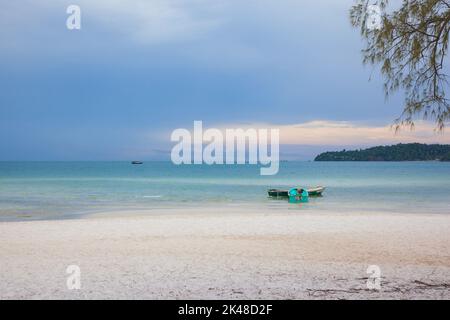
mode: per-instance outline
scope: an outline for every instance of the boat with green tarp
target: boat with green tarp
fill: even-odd
[[[275,189],[269,189],[268,191],[268,195],[271,197],[279,197],[288,198],[289,196],[289,190]],[[325,189],[326,188],[322,186],[318,186],[316,187],[307,189],[309,197],[310,196],[321,196]],[[301,190],[303,188],[298,188],[298,190]]]

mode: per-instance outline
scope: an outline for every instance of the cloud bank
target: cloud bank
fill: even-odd
[[[266,124],[229,124],[225,126],[219,126],[222,128],[268,128],[280,130],[280,144],[287,145],[330,146],[356,146],[354,147],[402,143],[409,143],[450,144],[450,135],[447,131],[441,132],[437,132],[433,123],[425,121],[417,121],[414,128],[403,128],[396,132],[392,126],[388,125],[370,125],[358,122],[321,120],[317,120],[302,123],[282,125]]]

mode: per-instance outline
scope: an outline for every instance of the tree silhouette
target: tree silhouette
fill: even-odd
[[[450,118],[450,102],[446,95],[450,88],[447,75],[445,73],[450,27],[450,0],[402,0],[400,8],[389,10],[390,5],[389,0],[379,0],[375,8],[379,9],[379,16],[369,10],[374,8],[367,0],[357,0],[356,4],[350,9],[350,19],[353,26],[360,28],[362,37],[367,45],[363,50],[363,64],[381,65],[381,72],[384,78],[384,89],[387,96],[401,88],[405,93],[405,100],[404,109],[400,117],[395,122],[396,130],[405,125],[414,126],[414,120],[417,115],[434,120],[439,131],[443,130],[446,123]]]

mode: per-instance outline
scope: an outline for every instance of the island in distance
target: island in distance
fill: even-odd
[[[365,149],[353,150],[346,150],[331,152],[325,152],[318,155],[313,161],[450,161],[450,145],[410,143],[408,144],[400,144],[389,146],[378,146]]]

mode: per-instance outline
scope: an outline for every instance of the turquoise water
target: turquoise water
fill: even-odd
[[[128,162],[0,162],[0,220],[59,218],[70,217],[81,214],[112,209],[146,209],[208,206],[242,206],[254,204],[276,208],[311,209],[315,210],[356,211],[420,212],[450,214],[450,163],[428,162],[281,162],[278,175],[272,176],[259,176],[259,166],[239,165],[220,166],[192,165],[176,166],[169,162],[147,162],[142,165],[132,165]],[[307,204],[299,205],[289,204],[284,200],[274,200],[267,197],[266,189],[274,187],[287,188],[294,186],[311,186],[322,185],[327,187],[323,197],[313,199]]]

